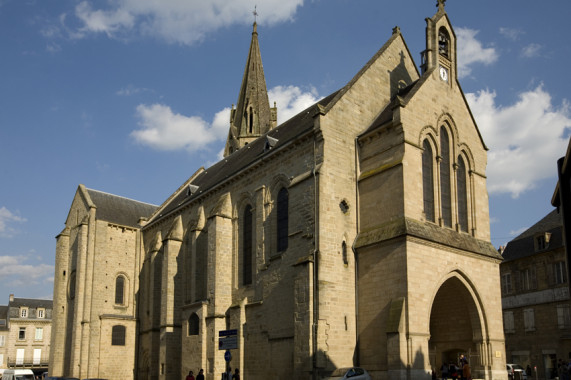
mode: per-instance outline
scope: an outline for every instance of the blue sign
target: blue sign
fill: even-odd
[[[232,353],[228,350],[227,349],[224,355],[224,356],[226,362],[230,362],[232,358],[231,354]]]
[[[231,330],[223,330],[219,331],[219,337],[225,337],[234,335],[238,335],[238,333],[237,329],[233,329]]]
[[[237,349],[238,347],[238,339],[237,335],[231,335],[233,336],[221,337],[219,339],[219,350],[224,350]]]

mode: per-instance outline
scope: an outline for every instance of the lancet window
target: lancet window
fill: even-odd
[[[253,222],[252,207],[249,205],[247,205],[244,210],[243,214],[242,231],[242,285],[248,285],[252,283],[252,262],[253,240]]]
[[[115,290],[115,304],[118,305],[124,305],[124,301],[125,277],[121,275],[120,275],[116,277]]]
[[[440,170],[441,212],[442,224],[447,227],[452,227],[452,212],[451,179],[450,141],[449,136],[446,129],[443,125],[440,130],[441,157],[440,164]]]
[[[277,251],[281,252],[286,250],[288,246],[288,219],[289,197],[288,190],[284,187],[278,192],[277,203],[277,221],[276,225],[277,229]]]
[[[434,212],[434,182],[433,178],[434,174],[434,160],[432,148],[428,140],[426,138],[423,143],[422,164],[423,186],[423,200],[424,212],[426,220],[433,222],[435,221]]]
[[[466,166],[462,157],[463,156],[458,156],[457,170],[456,174],[457,180],[457,193],[458,215],[458,225],[460,230],[464,232],[468,232],[468,202],[467,173]]]

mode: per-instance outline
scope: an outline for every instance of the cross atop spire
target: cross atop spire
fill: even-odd
[[[437,4],[435,5],[439,8],[439,12],[441,10],[444,10],[446,0],[437,0]]]
[[[254,16],[255,19],[255,23],[257,23],[257,15],[258,17],[257,9],[257,5],[255,5],[255,8],[253,12],[252,12]]]

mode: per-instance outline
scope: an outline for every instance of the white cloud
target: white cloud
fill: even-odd
[[[276,102],[278,110],[278,125],[284,122],[318,101],[320,99],[315,88],[311,88],[308,92],[304,92],[298,87],[289,85],[291,86],[276,86],[268,92],[268,95],[271,105]]]
[[[228,132],[228,118],[226,118],[226,123],[222,123],[224,115],[229,115],[230,109],[226,108],[215,115],[213,123],[209,124],[201,118],[196,116],[186,116],[174,113],[169,106],[158,104],[154,104],[149,106],[140,104],[137,108],[137,114],[140,120],[139,124],[142,128],[131,133],[131,136],[138,142],[158,150],[176,150],[185,149],[190,151],[194,151],[204,149],[208,144],[225,138]]]
[[[541,45],[533,43],[531,43],[523,48],[521,53],[523,57],[530,58],[532,58],[538,56],[541,48]]]
[[[523,30],[514,28],[500,27],[499,32],[500,30],[500,34],[513,41],[515,41],[522,35],[526,33]]]
[[[488,65],[493,63],[498,59],[498,54],[495,48],[491,47],[483,47],[482,43],[476,39],[476,35],[480,32],[479,31],[467,28],[456,28],[456,35],[458,39],[457,45],[458,47],[457,55],[458,65],[458,76],[461,78],[470,75],[471,71],[471,65],[478,63]]]
[[[147,35],[159,38],[171,43],[180,43],[189,45],[201,40],[206,33],[234,24],[253,23],[252,11],[257,2],[252,0],[119,0],[112,2],[104,2],[90,3],[83,1],[76,6],[75,15],[82,25],[76,32],[75,37],[83,37],[92,33],[102,33],[112,37],[122,37],[133,34]],[[265,0],[262,6],[258,7],[258,21],[263,24],[273,24],[289,20],[293,17],[298,7],[303,5],[303,0]],[[108,9],[101,8],[102,4],[108,4]]]
[[[21,256],[0,256],[0,285],[4,288],[14,289],[18,287],[27,287],[35,285],[53,282],[54,266],[38,262],[33,257],[26,255]],[[28,261],[34,261],[31,263]]]
[[[540,84],[536,89],[520,94],[517,102],[509,106],[500,106],[495,103],[496,93],[487,90],[466,94],[469,103],[484,139],[489,148],[487,173],[488,179],[488,189],[490,193],[508,193],[515,198],[525,191],[534,188],[539,181],[556,176],[556,160],[564,155],[568,141],[568,133],[571,123],[569,104],[565,99],[560,106],[553,106],[551,97]]]
[[[130,96],[135,95],[140,93],[151,92],[153,91],[151,89],[145,88],[135,87],[134,85],[130,84],[125,87],[122,88],[116,92],[116,95],[123,96]]]
[[[14,214],[4,207],[0,208],[0,237],[11,237],[16,231],[8,225],[14,222],[19,223],[26,222],[26,219]]]
[[[140,104],[137,108],[137,115],[140,120],[139,124],[142,128],[131,132],[131,136],[136,142],[158,150],[179,150],[184,149],[190,152],[208,149],[209,144],[225,140],[228,136],[230,108],[226,108],[216,113],[211,123],[207,122],[200,117],[183,115],[174,113],[169,106],[158,104],[148,106]],[[317,101],[318,97],[315,88],[306,93],[296,86],[277,86],[268,92],[271,106],[275,100],[278,107],[278,123],[280,124]]]

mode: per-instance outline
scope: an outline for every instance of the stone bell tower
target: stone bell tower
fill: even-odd
[[[236,108],[232,107],[230,118],[230,129],[224,152],[224,157],[228,156],[270,130],[277,125],[277,107],[270,108],[258,39],[257,24],[255,21],[253,28],[251,44]]]
[[[438,70],[440,79],[451,84],[457,81],[456,38],[449,19],[444,7],[445,0],[438,0],[437,6],[438,10],[432,18],[426,18],[427,27],[426,28],[426,50],[421,53],[421,65],[422,73],[434,69]]]

